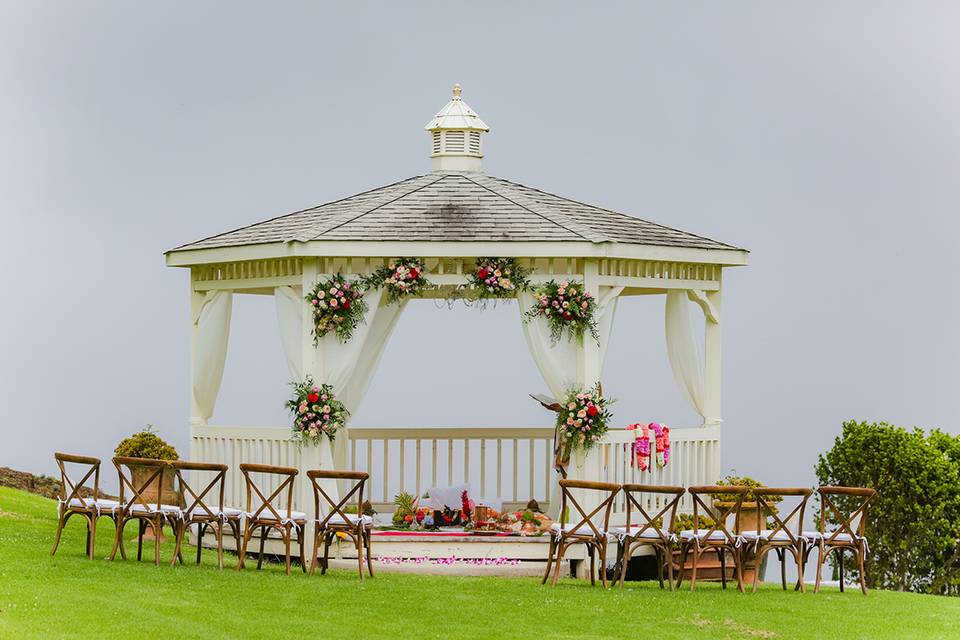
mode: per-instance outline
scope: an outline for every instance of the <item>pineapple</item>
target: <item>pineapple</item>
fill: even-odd
[[[414,517],[416,498],[410,494],[405,492],[401,492],[394,497],[394,503],[396,507],[392,520],[394,526],[401,527],[409,526],[410,522]]]

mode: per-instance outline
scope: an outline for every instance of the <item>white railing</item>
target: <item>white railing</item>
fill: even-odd
[[[419,496],[431,487],[469,483],[476,498],[494,499],[512,507],[536,498],[545,509],[555,481],[552,428],[350,428],[348,458],[350,468],[369,472],[371,477],[367,494],[379,512],[389,512],[394,494],[403,491]],[[687,486],[712,483],[720,476],[720,427],[672,429],[670,463],[662,469],[655,464],[643,474],[631,464],[635,431],[611,430],[599,447],[599,480],[620,483],[639,483]],[[230,467],[225,488],[225,504],[241,506],[246,492],[239,466],[243,462],[298,467],[302,472],[318,466],[314,450],[307,446],[301,448],[291,441],[289,427],[247,427],[193,426],[191,434],[191,456],[192,460],[224,463]],[[294,496],[294,508],[309,513],[313,508],[307,482],[301,478]],[[681,510],[692,508],[685,497]],[[625,504],[621,498],[616,511],[622,512]]]

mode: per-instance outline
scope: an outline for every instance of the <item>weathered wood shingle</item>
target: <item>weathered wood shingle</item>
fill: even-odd
[[[730,245],[623,214],[568,199],[482,173],[432,172],[315,207],[258,223],[182,246],[174,250],[197,249],[290,241],[336,240],[363,241],[567,241],[612,242],[711,249],[736,249]]]

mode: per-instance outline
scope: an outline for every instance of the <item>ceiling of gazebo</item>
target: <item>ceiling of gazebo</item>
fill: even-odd
[[[170,252],[283,242],[338,241],[427,241],[562,242],[619,243],[711,250],[743,250],[728,244],[545,192],[480,172],[435,171],[352,196],[220,234],[178,247]]]

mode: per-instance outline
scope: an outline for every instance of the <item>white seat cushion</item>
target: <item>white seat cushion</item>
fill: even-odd
[[[158,511],[157,506],[155,503],[151,503],[146,506],[139,503],[135,503],[130,507],[129,512],[136,514],[143,514],[156,513],[158,512],[166,514],[176,514],[181,513],[181,509],[178,505],[160,504]]]
[[[656,530],[652,528],[649,528],[640,533],[641,525],[631,525],[629,535],[633,537],[656,539],[661,539]],[[624,527],[614,527],[610,532],[616,535],[621,536],[628,535],[628,530]],[[664,531],[664,535],[671,536],[668,532]]]
[[[680,533],[681,540],[692,540],[693,538],[697,538],[703,540],[707,539],[707,536],[710,531],[709,529],[701,529],[697,530],[685,530]],[[717,530],[709,534],[709,541],[727,541],[727,538],[723,531]]]
[[[783,530],[777,530],[775,534],[773,530],[762,530],[758,535],[756,531],[748,531],[741,534],[743,538],[753,541],[758,539],[766,541],[772,540],[790,542],[791,540],[789,534]]]
[[[84,509],[82,508],[93,509],[99,508],[102,511],[113,511],[119,509],[119,502],[112,500],[103,498],[95,500],[92,498],[85,498],[83,502],[78,498],[72,498],[68,503],[69,508]]]
[[[267,508],[265,508],[255,517],[260,520],[265,520],[276,521],[277,519],[271,511]],[[306,520],[306,514],[303,512],[295,511],[291,511],[289,516],[291,520],[301,522]],[[281,509],[275,509],[280,518],[285,520],[287,517],[286,509]],[[256,515],[256,510],[246,513],[248,518],[252,518]]]
[[[591,536],[595,535],[593,530],[586,522],[577,527],[571,523],[566,523],[562,525],[562,529],[560,523],[555,522],[551,524],[550,528],[554,533],[565,532],[563,533]],[[595,525],[600,533],[604,534],[603,528]]]
[[[802,535],[808,540],[816,542],[822,539],[826,541],[830,539],[833,532],[822,533],[814,531],[804,531]],[[849,533],[841,532],[836,535],[832,540],[833,542],[848,543],[852,542],[853,540]]]
[[[355,514],[347,513],[349,514],[345,514],[349,522],[345,521],[343,517],[339,514],[333,514],[328,521],[327,524],[338,525],[342,525],[346,524],[353,525],[357,524],[359,517]],[[373,518],[367,514],[362,517],[362,523],[364,527],[369,527],[373,525]],[[317,522],[321,521],[319,518]]]
[[[208,505],[209,509],[216,515],[228,518],[239,518],[244,514],[243,510],[230,507],[223,507],[219,512],[216,506]],[[204,516],[209,517],[210,513],[205,508],[198,506],[185,514],[187,518],[195,516],[204,517]]]

